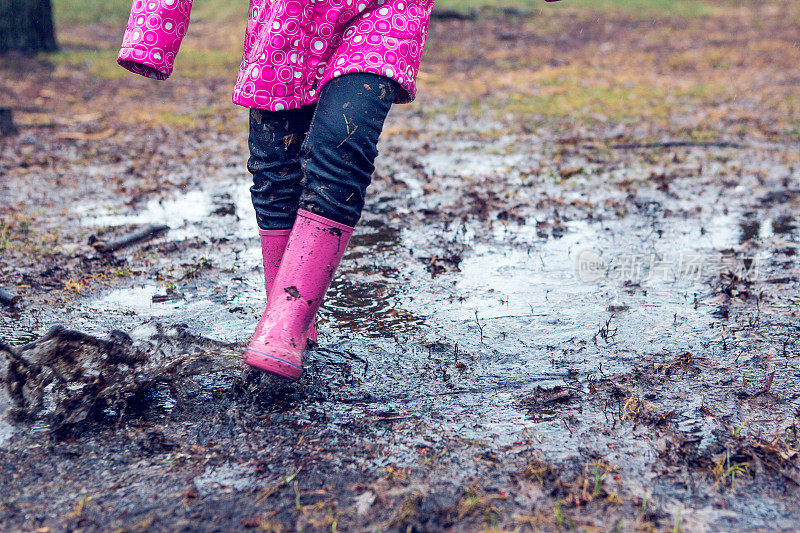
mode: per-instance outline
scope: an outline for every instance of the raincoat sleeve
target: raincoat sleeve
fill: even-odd
[[[117,59],[118,64],[134,73],[160,80],[166,80],[172,71],[175,58],[189,23],[192,0],[133,0],[132,8]]]

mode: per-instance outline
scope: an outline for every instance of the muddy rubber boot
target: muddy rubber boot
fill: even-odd
[[[282,230],[271,230],[259,229],[259,234],[261,242],[266,293],[268,297],[276,275],[280,266],[281,261],[289,239],[291,228]],[[315,346],[317,343],[317,326],[315,317],[308,329],[308,342],[309,346]]]
[[[300,209],[268,298],[267,307],[245,352],[245,362],[251,366],[296,381],[303,373],[302,356],[307,340],[308,330],[319,308],[352,234],[354,228]]]

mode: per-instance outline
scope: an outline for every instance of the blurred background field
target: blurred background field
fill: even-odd
[[[670,17],[699,17],[712,14],[720,9],[730,8],[734,3],[724,4],[701,1],[675,0],[570,0],[548,3],[541,0],[439,0],[436,4],[437,12],[450,12],[463,15],[514,10],[517,15],[544,17],[546,22],[550,16],[572,16],[581,18],[620,15],[642,19],[660,19]],[[177,61],[177,66],[185,76],[201,76],[213,74],[235,73],[240,57],[248,4],[246,0],[200,0],[194,3],[192,20],[193,24]],[[123,0],[54,0],[55,19],[58,29],[62,30],[60,42],[66,48],[56,58],[71,64],[88,64],[97,75],[104,77],[122,77],[126,74],[113,66],[114,47],[101,47],[92,31],[85,31],[86,26],[107,25],[110,32],[116,31],[121,34],[130,9],[130,2]]]
[[[437,112],[466,108],[475,113],[512,113],[528,122],[580,119],[588,123],[610,120],[625,123],[648,120],[667,128],[677,117],[691,138],[713,138],[721,128],[746,128],[750,122],[761,122],[764,107],[774,110],[767,129],[790,135],[797,134],[793,118],[800,108],[800,94],[791,74],[799,58],[796,36],[791,25],[800,21],[800,3],[784,0],[743,2],[728,0],[565,0],[558,2],[533,1],[439,0],[420,77],[421,98],[435,98]],[[61,52],[39,57],[66,77],[68,71],[81,71],[102,80],[125,80],[121,91],[137,91],[143,83],[116,65],[115,56],[130,7],[126,0],[55,0],[54,9]],[[192,22],[177,59],[171,84],[201,80],[233,81],[239,66],[247,7],[246,0],[197,0],[194,4]],[[190,110],[182,102],[177,110],[156,112],[152,117],[190,124],[211,110],[207,107]],[[691,116],[701,106],[710,115],[694,125]],[[144,119],[135,112],[128,119]]]
[[[666,14],[673,16],[697,16],[710,13],[720,6],[720,1],[685,0],[571,0],[546,4],[543,0],[438,0],[435,7],[440,10],[451,10],[463,13],[486,8],[503,9],[510,8],[531,11],[545,8],[581,12],[600,12],[619,11],[642,17],[657,17]],[[126,20],[131,4],[124,0],[103,1],[99,0],[54,0],[54,6],[56,22],[63,24],[92,24],[100,22],[112,24],[117,24]],[[247,12],[247,0],[200,0],[194,3],[194,9],[205,14],[211,13],[223,20],[227,18],[234,20],[243,21]]]

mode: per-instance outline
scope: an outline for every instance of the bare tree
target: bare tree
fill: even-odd
[[[53,51],[57,49],[52,14],[51,0],[0,0],[0,55],[9,51],[18,51],[26,53],[33,53],[41,51]]]

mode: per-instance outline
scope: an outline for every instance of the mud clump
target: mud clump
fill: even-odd
[[[14,422],[43,421],[53,432],[85,421],[108,407],[123,414],[129,399],[160,382],[171,386],[185,371],[189,363],[195,361],[204,354],[203,347],[180,326],[169,326],[148,322],[131,332],[113,331],[104,339],[56,325],[37,341],[15,348],[0,343],[0,374],[10,400],[9,416]]]

